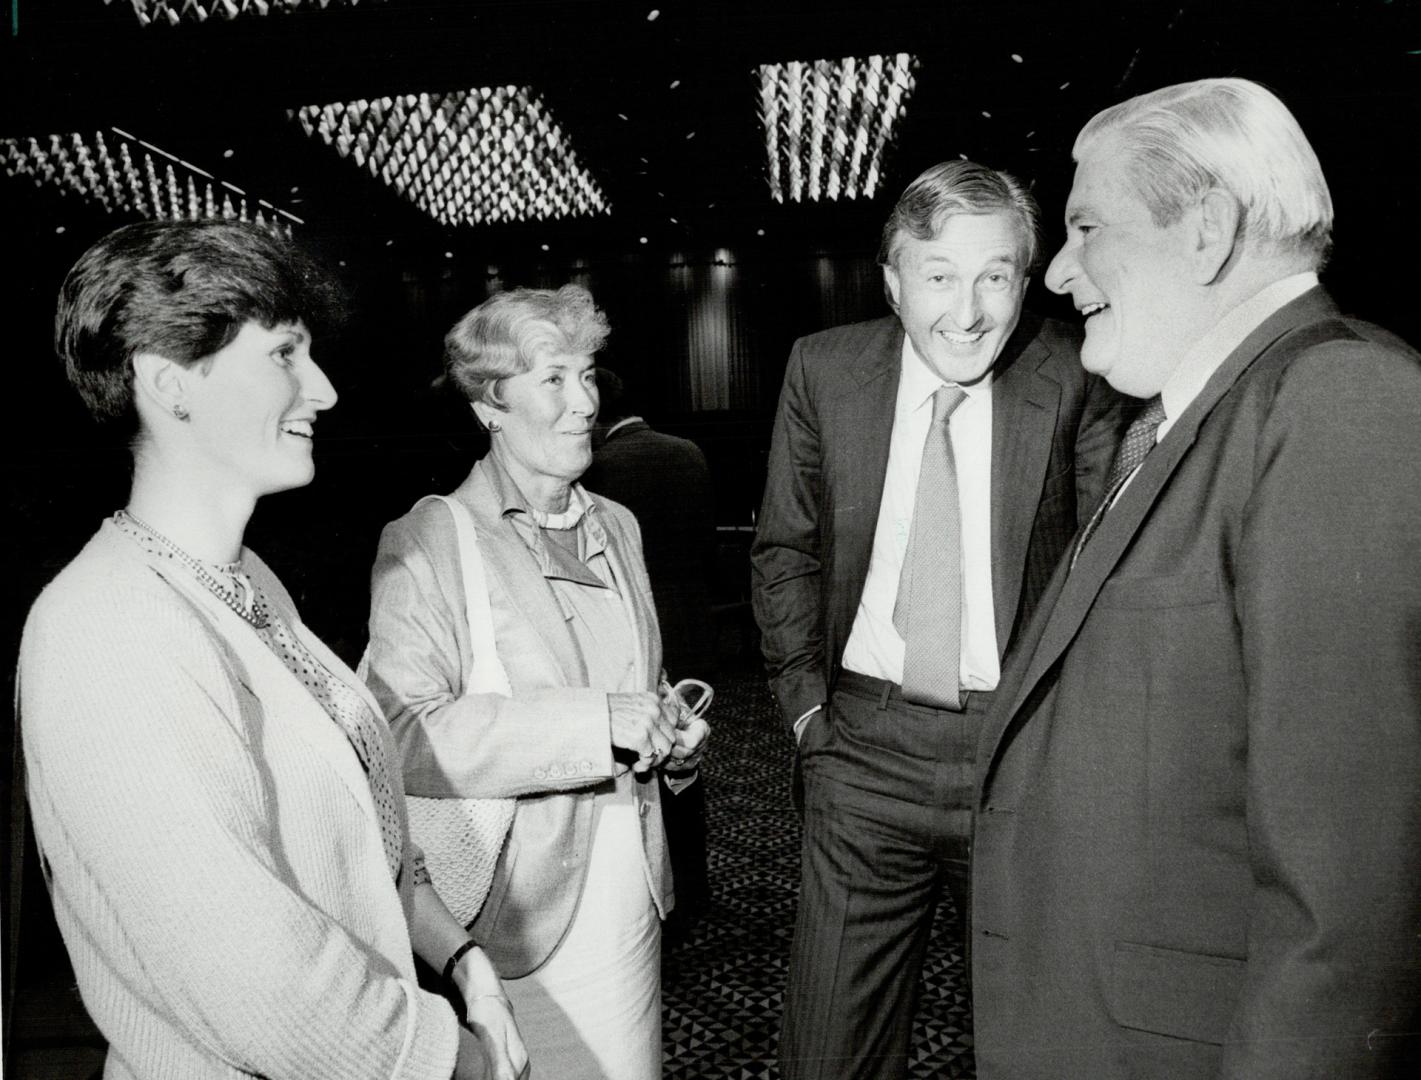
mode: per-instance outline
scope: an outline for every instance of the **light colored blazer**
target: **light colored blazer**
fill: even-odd
[[[110,1044],[106,1077],[187,1080],[258,1074],[274,1078],[428,1077],[448,1080],[457,1052],[457,1022],[446,1002],[417,988],[407,925],[411,886],[391,882],[367,778],[347,738],[313,697],[243,621],[168,560],[150,557],[107,522],[35,603],[27,621],[20,658],[21,724],[33,821],[54,907],[86,1006]],[[243,551],[242,564],[314,655],[359,691],[356,677],[300,623],[287,592],[254,553]]]
[[[497,650],[514,693],[511,698],[493,694],[462,695],[473,664],[456,536],[448,508],[436,502],[423,503],[384,529],[373,571],[367,680],[391,723],[409,793],[427,796],[520,797],[487,901],[471,929],[504,977],[524,976],[547,960],[569,926],[584,882],[596,801],[612,794],[614,772],[606,692],[588,688],[588,675],[555,594],[506,511],[519,500],[504,475],[485,458],[453,494],[472,514],[488,582]],[[638,645],[637,686],[654,691],[661,671],[660,638],[635,518],[616,502],[588,494],[596,524],[607,534],[607,556],[627,605]],[[642,835],[646,884],[663,918],[672,905],[671,876],[659,806],[659,784],[654,778],[634,783]]]

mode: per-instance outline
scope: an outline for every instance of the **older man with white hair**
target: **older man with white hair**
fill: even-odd
[[[1214,79],[1161,89],[1103,111],[1078,136],[1065,242],[1045,279],[1086,317],[1082,364],[1142,403],[1114,464],[1105,498],[1074,540],[1002,680],[980,747],[981,783],[973,857],[973,957],[977,1056],[982,1080],[1415,1076],[1421,941],[1421,357],[1383,330],[1342,317],[1316,278],[1329,248],[1333,206],[1318,162],[1292,115],[1270,91],[1241,79]]]

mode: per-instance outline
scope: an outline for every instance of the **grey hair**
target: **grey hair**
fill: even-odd
[[[570,283],[556,290],[519,288],[495,294],[465,314],[445,336],[444,374],[470,402],[482,402],[500,409],[508,408],[502,398],[503,381],[528,371],[541,355],[592,356],[602,348],[611,329],[605,315],[595,304],[590,293],[584,287]]]
[[[983,214],[1007,212],[1016,218],[1022,236],[1023,254],[1023,272],[1029,274],[1035,265],[1039,253],[1040,211],[1035,198],[1025,186],[1012,175],[974,162],[957,160],[937,164],[924,171],[906,188],[895,205],[883,229],[877,262],[885,266],[894,264],[903,234],[922,240],[930,240],[940,233],[947,219],[958,214]]]
[[[1127,100],[1096,114],[1077,135],[1072,157],[1078,162],[1101,138],[1116,137],[1136,192],[1149,210],[1156,226],[1175,224],[1188,206],[1211,189],[1224,190],[1239,202],[1243,216],[1242,234],[1265,250],[1308,256],[1319,269],[1330,251],[1334,206],[1317,157],[1293,115],[1276,95],[1259,84],[1239,78],[1212,78],[1165,87]]]

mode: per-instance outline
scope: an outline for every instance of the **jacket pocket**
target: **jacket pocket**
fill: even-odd
[[[1224,1043],[1245,978],[1244,960],[1121,941],[1116,943],[1112,976],[1112,1012],[1116,1021],[1127,1028],[1217,1045]]]
[[[1221,597],[1222,591],[1218,572],[1201,573],[1192,572],[1155,577],[1126,577],[1109,579],[1101,588],[1097,601],[1098,606],[1116,609],[1152,609],[1197,606],[1213,602]]]
[[[497,865],[488,896],[470,928],[472,935],[485,945],[498,929],[498,917],[507,895],[512,879],[519,848],[511,834],[506,840]]]

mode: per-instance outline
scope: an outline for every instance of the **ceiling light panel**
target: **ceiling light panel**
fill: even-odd
[[[36,185],[79,196],[113,214],[134,214],[148,219],[183,220],[220,219],[250,221],[289,235],[293,224],[302,224],[301,219],[118,128],[26,138],[0,138],[0,167],[9,178],[28,178]]]
[[[610,204],[592,175],[581,165],[569,141],[537,94],[527,87],[504,86],[433,94],[425,93],[325,105],[305,105],[293,113],[309,136],[318,137],[402,195],[436,220],[449,226],[492,224],[610,213]]]
[[[758,68],[760,111],[767,155],[767,178],[772,198],[781,203],[873,197],[879,185],[886,151],[894,144],[902,116],[916,84],[917,58],[907,53],[764,65]]]
[[[263,16],[301,11],[323,10],[329,7],[347,7],[359,5],[360,0],[128,0],[140,25],[147,26],[154,23],[175,26],[181,23],[200,23],[212,18],[231,20],[243,15]],[[381,0],[367,0],[368,4]],[[115,0],[105,0],[106,5]]]

